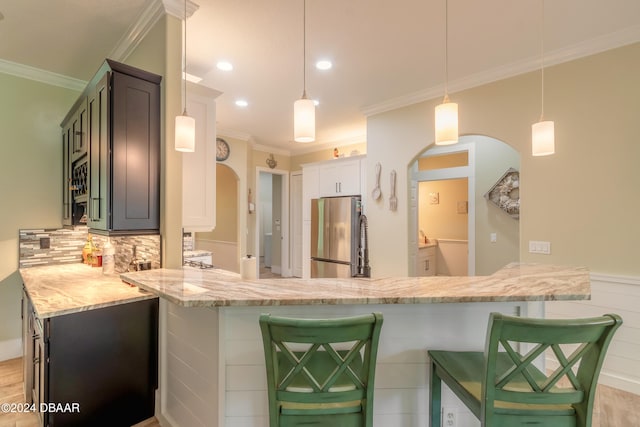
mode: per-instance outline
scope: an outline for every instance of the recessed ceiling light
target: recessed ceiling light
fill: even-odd
[[[320,70],[328,70],[332,68],[332,64],[331,61],[327,60],[321,60],[317,62],[316,63],[316,68]]]
[[[240,99],[235,101],[235,105],[239,107],[243,107],[243,108],[248,106],[248,102],[245,100]]]
[[[223,71],[231,71],[233,70],[233,66],[230,62],[224,61],[219,61],[216,65],[218,69],[222,70]]]

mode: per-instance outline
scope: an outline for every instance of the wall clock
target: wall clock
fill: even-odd
[[[228,158],[230,153],[230,149],[228,143],[223,139],[218,137],[217,139],[216,137],[216,160],[219,161],[224,161]]]

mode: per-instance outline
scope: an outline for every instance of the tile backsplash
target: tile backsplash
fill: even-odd
[[[80,226],[72,228],[50,229],[27,229],[19,231],[19,268],[25,268],[37,266],[76,263],[82,263],[82,251],[88,235],[88,227]],[[135,236],[111,236],[111,242],[115,250],[115,270],[119,273],[126,271],[133,255],[133,246],[136,246],[138,258],[150,261],[153,269],[161,267],[161,235],[137,235]],[[106,241],[107,236],[93,234],[93,241],[101,248]]]

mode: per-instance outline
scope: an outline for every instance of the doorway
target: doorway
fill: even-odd
[[[430,197],[429,193],[439,193],[435,190],[428,191],[426,196],[420,197],[420,186],[422,182],[444,182],[448,180],[467,179],[467,204],[459,195],[455,199],[455,204],[450,206],[448,218],[459,219],[467,209],[467,275],[489,275],[511,262],[519,262],[519,222],[487,200],[485,195],[509,169],[520,170],[520,156],[517,150],[497,139],[481,135],[465,135],[460,138],[457,144],[449,146],[429,146],[417,156],[409,168],[410,186],[412,197],[410,202],[409,217],[409,264],[408,268],[409,274],[416,274],[416,266],[419,261],[419,245],[424,241],[420,231],[425,232],[424,225],[420,225],[420,198],[424,202]],[[454,254],[465,250],[464,238],[450,238],[444,236],[442,249]],[[425,166],[425,162],[430,162],[439,157],[435,167]],[[441,271],[440,274],[459,275],[452,272]],[[435,237],[436,244],[439,236],[431,236],[427,234],[427,238]]]
[[[288,209],[289,203],[289,187],[288,172],[280,170],[263,168],[258,167],[256,173],[256,229],[255,244],[258,261],[258,278],[290,276],[289,257],[289,213]]]
[[[219,162],[216,166],[216,228],[210,232],[196,232],[196,248],[212,252],[213,263],[217,268],[240,273],[239,258],[240,227],[239,222],[240,218],[239,211],[239,178],[233,169]]]

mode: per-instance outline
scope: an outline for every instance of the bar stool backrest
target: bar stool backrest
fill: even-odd
[[[329,319],[303,319],[280,317],[263,314],[259,321],[262,334],[266,366],[269,407],[270,427],[293,426],[313,422],[314,426],[372,426],[373,393],[379,336],[383,319],[379,312],[366,315]]]
[[[481,397],[482,404],[481,415],[482,425],[493,426],[494,406],[496,401],[518,404],[529,404],[538,408],[542,405],[572,405],[576,412],[577,425],[591,425],[592,410],[598,376],[608,347],[614,333],[622,325],[622,320],[618,315],[608,314],[601,317],[585,319],[535,319],[506,316],[499,313],[492,313],[489,320],[489,327],[484,354],[486,362]],[[535,366],[534,362],[544,356],[555,357],[558,367],[551,373],[543,372]],[[498,357],[499,352],[507,352],[508,358]]]

